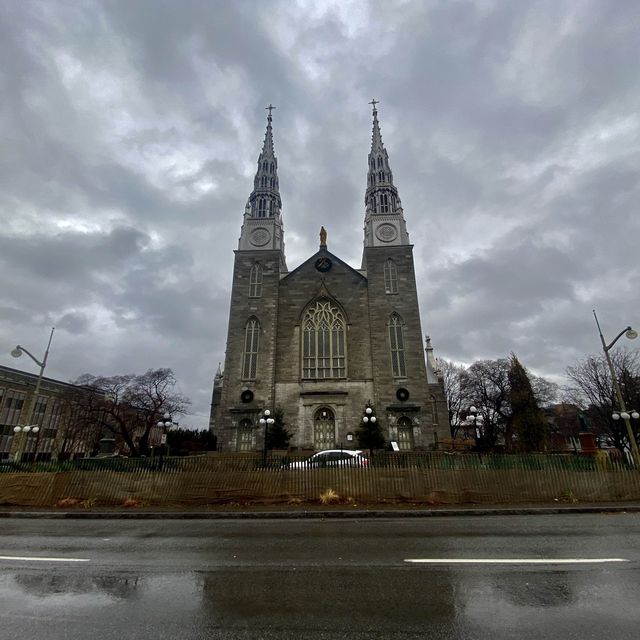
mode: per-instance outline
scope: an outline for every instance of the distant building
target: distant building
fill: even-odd
[[[0,365],[0,460],[14,459],[16,453],[20,452],[22,460],[44,460],[57,459],[62,453],[69,457],[82,457],[90,454],[92,443],[85,437],[68,438],[71,421],[70,407],[66,399],[69,392],[81,392],[85,388],[43,376],[37,399],[33,399],[38,375]],[[38,433],[14,433],[14,427],[21,426],[38,426]]]
[[[234,267],[224,371],[215,374],[210,425],[217,438],[219,451],[250,451],[260,448],[265,434],[257,422],[263,410],[281,407],[293,447],[319,450],[339,446],[355,446],[354,436],[369,401],[388,441],[396,441],[400,449],[429,448],[450,435],[444,390],[430,343],[425,357],[411,244],[399,196],[382,139],[374,101],[372,138],[365,195],[364,246],[361,268],[354,268],[330,251],[323,219],[317,220],[320,236],[319,250],[290,272],[286,263],[282,210],[270,112],[252,192],[246,205]]]

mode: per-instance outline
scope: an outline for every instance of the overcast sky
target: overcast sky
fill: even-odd
[[[194,408],[185,425],[207,426],[213,376],[225,349],[233,258],[265,128],[265,105],[276,104],[273,126],[283,207],[287,261],[290,271],[317,250],[320,225],[328,230],[328,249],[359,269],[362,247],[367,160],[371,137],[371,98],[379,100],[379,119],[414,250],[424,333],[431,334],[437,356],[465,363],[516,353],[528,369],[560,381],[567,365],[600,347],[591,309],[597,308],[606,338],[613,338],[626,324],[640,325],[640,215],[640,4],[637,0],[517,2],[317,1],[63,1],[0,0],[0,364],[37,371],[35,363],[8,355],[17,342],[42,357],[51,326],[57,327],[45,375],[69,381],[84,373],[111,375],[171,366]]]

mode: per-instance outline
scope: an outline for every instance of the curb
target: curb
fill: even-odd
[[[640,505],[601,505],[579,506],[531,507],[444,509],[404,510],[368,510],[346,511],[333,510],[319,511],[214,511],[210,512],[202,511],[187,512],[173,511],[162,512],[104,511],[0,511],[0,518],[27,519],[156,519],[174,520],[185,519],[210,520],[251,519],[329,519],[422,518],[440,517],[485,516],[555,515],[568,513],[579,514],[616,513],[640,513]]]

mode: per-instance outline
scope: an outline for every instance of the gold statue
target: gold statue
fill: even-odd
[[[320,245],[322,246],[326,246],[327,234],[327,233],[323,226],[321,226],[320,235]]]

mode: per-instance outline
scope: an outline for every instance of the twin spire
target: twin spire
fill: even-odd
[[[388,154],[383,144],[376,105],[380,103],[374,99],[370,103],[373,108],[373,123],[371,147],[368,157],[368,166],[367,185],[365,193],[365,245],[370,246],[380,244],[409,244],[400,198],[393,182],[393,175],[390,168]],[[274,150],[272,123],[272,112],[276,107],[270,105],[264,109],[268,110],[267,124],[263,146],[259,157],[257,170],[254,180],[254,187],[249,197],[245,213],[245,219],[275,219],[281,227],[280,213],[282,205],[280,196],[277,169],[277,161]],[[381,220],[373,224],[371,217],[377,218],[377,214],[399,218],[399,225],[394,229],[387,228],[378,233],[377,227]],[[380,242],[372,238],[375,232]]]

